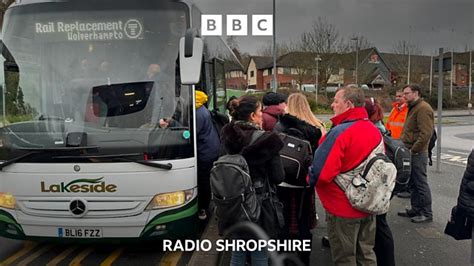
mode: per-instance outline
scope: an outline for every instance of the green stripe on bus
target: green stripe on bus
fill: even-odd
[[[157,225],[174,221],[188,217],[193,215],[197,213],[198,209],[197,200],[193,200],[190,204],[182,208],[165,212],[160,214],[156,216],[150,221],[142,232],[141,235],[142,236],[152,228],[156,226]]]
[[[8,224],[11,224],[18,228],[19,231],[23,233],[23,229],[22,228],[16,221],[12,215],[7,212],[0,210],[0,222],[4,222]]]

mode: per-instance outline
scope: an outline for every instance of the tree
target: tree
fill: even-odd
[[[314,21],[310,30],[301,34],[299,45],[301,50],[312,53],[312,67],[314,70],[317,62],[313,59],[317,56],[319,56],[323,59],[319,62],[318,75],[319,79],[318,83],[323,86],[327,86],[327,83],[332,74],[335,74],[339,72],[339,67],[346,62],[340,60],[350,60],[350,57],[344,57],[338,56],[341,54],[363,49],[369,48],[372,46],[368,39],[363,36],[354,35],[350,38],[346,39],[341,36],[337,28],[332,24],[319,16],[318,19]],[[357,40],[356,44],[351,40]]]
[[[340,37],[339,32],[333,24],[331,24],[324,19],[318,16],[318,19],[313,21],[311,29],[307,32],[302,33],[300,39],[300,46],[301,50],[315,53],[320,54],[327,54],[332,53],[343,52],[346,48],[346,46],[343,39]]]
[[[416,44],[412,44],[409,42],[405,40],[399,40],[393,47],[393,53],[398,54],[407,55],[409,54],[414,55],[418,55],[422,53],[422,51],[420,47]]]
[[[398,55],[393,62],[399,77],[399,83],[408,83],[408,58],[410,55],[410,83],[422,83],[423,75],[429,73],[429,63],[427,68],[423,62],[430,59],[425,58],[419,54],[423,53],[421,49],[417,44],[412,44],[405,40],[399,40],[393,47],[393,52]]]
[[[361,35],[354,35],[351,37],[345,42],[348,47],[348,48],[345,50],[354,52],[358,50],[362,50],[374,47],[373,45],[365,36]],[[353,42],[355,41],[356,43]]]
[[[288,43],[282,42],[284,43],[277,44],[277,58],[286,54],[290,52],[297,51],[298,46],[292,43]],[[270,42],[258,49],[257,54],[261,56],[273,56],[273,46]]]

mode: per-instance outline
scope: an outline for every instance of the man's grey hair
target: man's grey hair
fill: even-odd
[[[359,88],[358,86],[354,84],[350,84],[339,89],[339,90],[343,91],[343,97],[344,99],[353,103],[354,107],[363,107],[365,104],[365,95],[363,89]]]

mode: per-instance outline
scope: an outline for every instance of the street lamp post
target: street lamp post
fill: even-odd
[[[410,84],[411,65],[411,46],[410,48],[411,39],[412,27],[410,24],[409,29],[409,38],[407,46],[408,54],[408,58],[407,75],[407,84]]]
[[[471,100],[472,86],[472,73],[473,75],[472,68],[473,63],[472,60],[472,49],[470,49],[469,64],[469,93],[468,100],[469,98],[468,107],[470,114],[471,112],[472,104]]]
[[[355,82],[357,86],[359,85],[358,82],[358,55],[359,51],[358,46],[358,39],[359,41],[358,37],[355,37],[350,40],[355,41],[356,58],[355,63]]]
[[[276,0],[273,0],[273,34],[272,38],[273,44],[273,86],[272,91],[275,92],[277,91],[278,82],[277,79],[277,68],[276,61],[277,53],[276,34]]]
[[[319,62],[322,61],[322,60],[318,54],[315,58],[316,65],[315,82],[315,96],[316,104],[318,101],[319,77]]]

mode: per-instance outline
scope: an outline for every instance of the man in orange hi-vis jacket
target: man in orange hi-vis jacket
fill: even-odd
[[[391,136],[395,139],[399,139],[403,130],[404,125],[408,111],[408,107],[403,96],[403,92],[401,90],[396,92],[396,100],[393,104],[393,108],[387,120],[386,129],[391,132]]]

